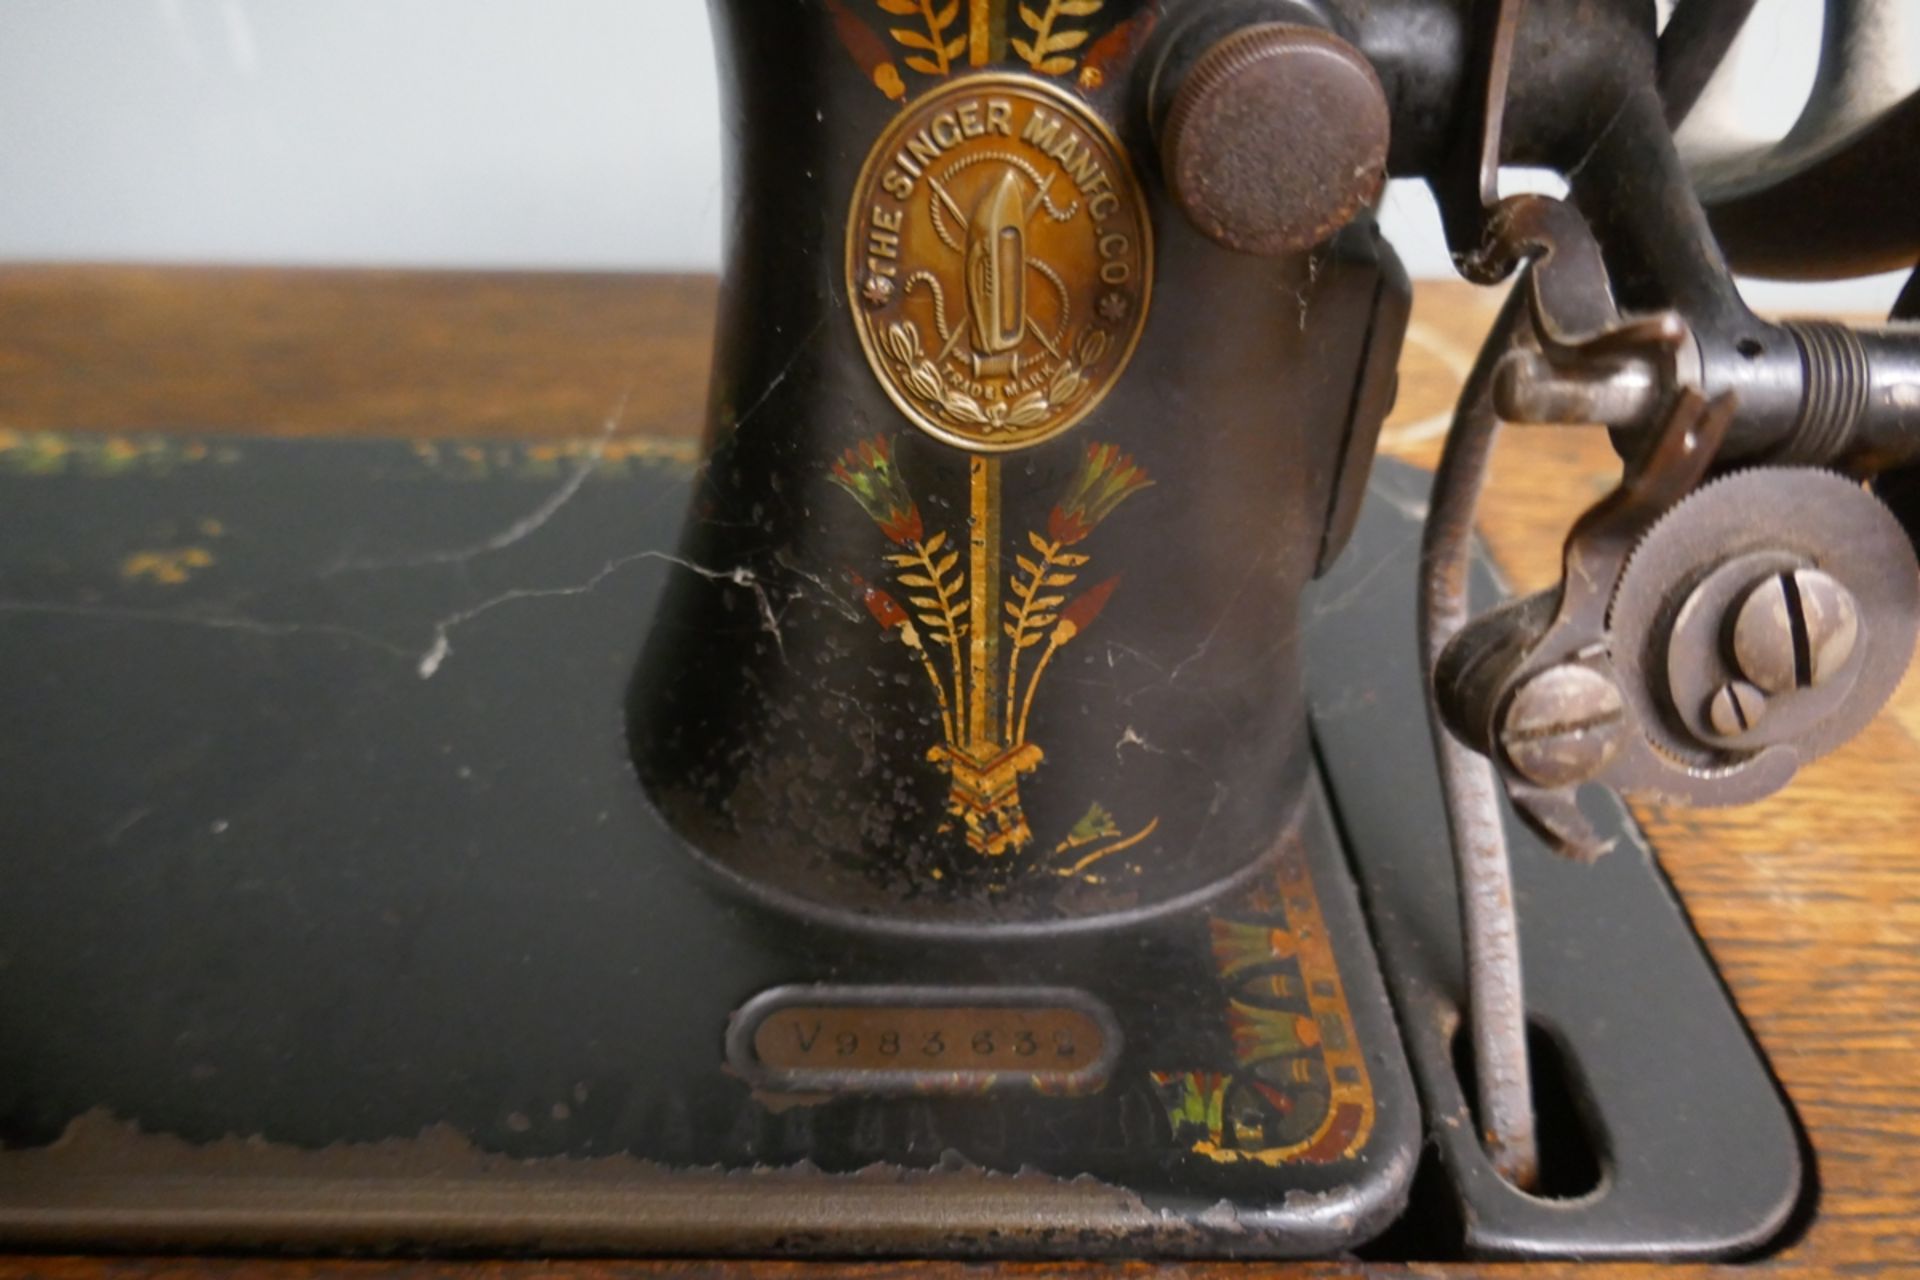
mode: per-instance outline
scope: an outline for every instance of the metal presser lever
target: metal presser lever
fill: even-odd
[[[1620,75],[1582,124],[1543,145],[1527,117],[1538,80],[1526,63],[1547,19],[1520,0],[1480,6],[1482,60],[1473,86],[1477,115],[1433,180],[1460,271],[1481,284],[1521,276],[1463,391],[1440,466],[1423,546],[1422,639],[1432,715],[1461,884],[1482,1134],[1497,1169],[1524,1188],[1537,1174],[1520,956],[1499,794],[1560,854],[1587,861],[1607,852],[1577,802],[1588,785],[1663,804],[1730,805],[1760,799],[1863,730],[1896,688],[1913,652],[1920,606],[1914,466],[1920,459],[1920,325],[1920,273],[1909,284],[1889,326],[1864,330],[1824,320],[1764,323],[1741,302],[1732,269],[1822,278],[1909,266],[1920,260],[1920,225],[1887,194],[1920,190],[1920,77],[1891,65],[1877,34],[1894,23],[1899,0],[1829,0],[1819,81],[1787,140],[1757,153],[1685,160],[1673,137],[1745,20],[1753,0],[1681,0],[1651,59],[1622,47]],[[1566,537],[1559,585],[1473,617],[1466,594],[1471,528],[1501,421],[1605,425],[1626,465],[1617,488],[1579,517]],[[1568,177],[1568,198],[1498,195],[1502,163],[1548,164]]]

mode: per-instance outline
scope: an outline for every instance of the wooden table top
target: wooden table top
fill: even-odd
[[[702,418],[715,286],[702,277],[63,267],[0,267],[0,446],[11,432],[51,429],[123,432],[164,429],[285,435],[597,437],[613,421],[619,434],[690,437]],[[1659,1268],[1661,1275],[1812,1275],[1920,1268],[1920,691],[1920,677],[1910,677],[1888,711],[1852,745],[1807,769],[1782,795],[1735,811],[1639,810],[1650,837],[1811,1136],[1819,1201],[1810,1222],[1775,1256],[1738,1266]],[[528,1280],[535,1276],[594,1280],[674,1274],[956,1276],[976,1269],[936,1263],[789,1264],[286,1261],[0,1257],[0,1279],[35,1275],[69,1280],[200,1275]],[[1506,432],[1485,506],[1484,532],[1510,581],[1527,590],[1552,581],[1566,525],[1618,475],[1618,465],[1598,430],[1519,427]],[[1386,452],[1431,466],[1453,398],[1498,299],[1460,284],[1421,285],[1402,368],[1401,399],[1382,441]],[[1186,1264],[1164,1269],[1180,1276],[1474,1274],[1506,1268],[1327,1263],[1298,1265]],[[1003,1268],[1025,1276],[1160,1273],[1152,1265],[1036,1264]],[[1647,1265],[1534,1265],[1529,1275],[1644,1276]]]

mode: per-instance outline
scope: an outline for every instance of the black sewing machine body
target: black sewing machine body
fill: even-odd
[[[0,479],[8,616],[0,978],[0,1232],[31,1244],[570,1251],[1306,1256],[1372,1246],[1383,1256],[1723,1256],[1764,1246],[1804,1200],[1793,1118],[1620,803],[1590,784],[1718,801],[1759,794],[1870,717],[1913,646],[1911,549],[1857,483],[1805,546],[1760,545],[1713,499],[1680,512],[1714,460],[1767,463],[1790,495],[1817,464],[1887,472],[1896,503],[1913,410],[1896,395],[1912,357],[1902,332],[1763,326],[1738,302],[1667,128],[1719,26],[1660,49],[1638,4],[1589,5],[1576,42],[1558,3],[1518,5],[758,0],[717,6],[730,142],[729,252],[708,430],[697,451],[612,437],[555,448],[153,439],[106,452],[57,433],[18,442]],[[1409,286],[1367,213],[1389,171],[1432,181],[1470,275],[1534,262],[1464,400],[1458,440],[1490,438],[1494,416],[1606,421],[1632,460],[1621,491],[1575,529],[1568,559],[1640,603],[1633,632],[1573,587],[1508,608],[1469,548],[1473,459],[1450,453],[1436,488],[1371,456],[1390,399]],[[1757,615],[1753,578],[1801,600],[1784,670],[1684,630],[1685,602]],[[119,550],[160,528],[219,530],[218,563],[172,565],[164,606]],[[1496,199],[1501,161],[1574,170],[1572,202]],[[1478,810],[1454,744],[1490,758]],[[1835,236],[1806,257],[1895,253]],[[1507,879],[1487,884],[1460,853],[1487,847]]]

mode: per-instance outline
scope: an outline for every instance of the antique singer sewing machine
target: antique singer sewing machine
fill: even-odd
[[[1673,140],[1753,0],[1682,0],[1665,28],[1632,0],[713,0],[729,135],[728,251],[709,417],[697,459],[600,438],[502,471],[482,452],[343,442],[147,440],[117,459],[58,440],[0,478],[5,791],[0,791],[0,1238],[54,1247],[854,1254],[1723,1257],[1763,1249],[1807,1200],[1795,1120],[1618,797],[1718,806],[1761,799],[1867,726],[1908,669],[1920,620],[1914,473],[1920,430],[1920,295],[1911,284],[1886,327],[1756,318],[1730,270],[1837,277],[1920,262],[1920,88],[1883,54],[1899,0],[1830,0],[1820,82],[1792,135],[1764,153],[1683,159]],[[1411,290],[1371,213],[1389,173],[1432,185],[1462,274],[1513,292],[1461,396],[1437,476],[1375,463]],[[1558,588],[1507,602],[1471,543],[1477,498],[1501,421],[1610,430],[1624,476],[1569,529]],[[235,540],[164,621],[91,571],[158,522]],[[1561,172],[1567,196],[1501,195],[1505,165]]]

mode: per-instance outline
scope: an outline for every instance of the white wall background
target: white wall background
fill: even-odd
[[[718,261],[718,129],[714,74],[702,0],[0,0],[0,260],[85,260],[708,270]],[[1757,136],[1778,136],[1790,124],[1814,72],[1820,0],[1763,0],[1732,68],[1732,86]],[[1416,275],[1451,274],[1436,217],[1422,187],[1397,183],[1385,205],[1388,230]],[[1896,276],[1838,286],[1760,286],[1751,295],[1760,306],[1886,308],[1899,281]]]

